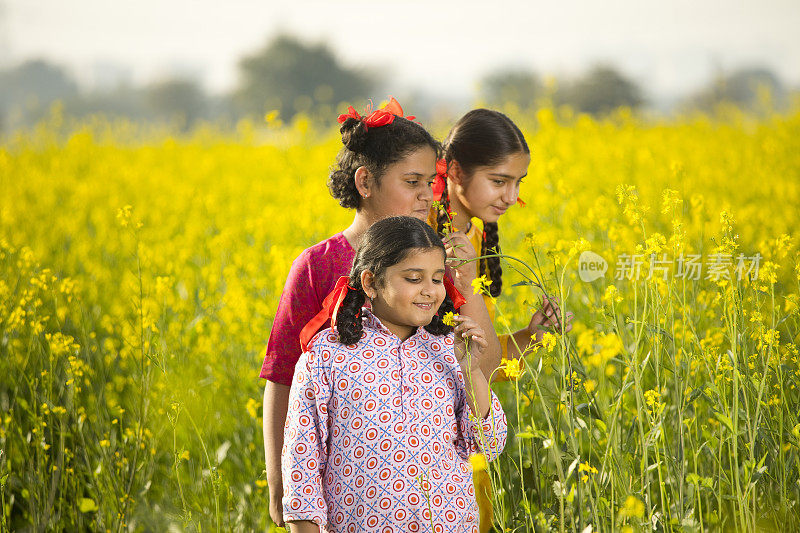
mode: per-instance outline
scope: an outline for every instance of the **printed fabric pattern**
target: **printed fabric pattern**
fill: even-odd
[[[507,429],[505,414],[497,397],[492,392],[490,413],[480,421],[470,414],[462,372],[454,354],[454,335],[436,336],[421,328],[404,342],[392,333],[367,309],[363,310],[364,333],[358,344],[346,346],[339,343],[335,332],[329,329],[319,332],[298,362],[290,394],[282,460],[284,520],[313,520],[326,532],[378,532],[429,531],[432,523],[435,532],[478,532],[478,515],[469,456],[480,451],[491,461],[500,454],[505,444]]]

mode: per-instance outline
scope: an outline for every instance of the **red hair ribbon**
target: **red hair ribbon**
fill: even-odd
[[[449,276],[444,276],[444,284],[446,291],[447,296],[449,296],[453,302],[454,307],[456,310],[466,303],[466,300],[462,294],[458,290],[453,283]]]
[[[399,117],[404,118],[403,109],[394,97],[390,97],[390,100],[384,107],[374,111],[371,110],[371,103],[365,111],[368,115],[363,117],[351,106],[348,107],[348,113],[339,115],[338,122],[343,124],[349,117],[363,122],[367,128],[372,127],[381,127],[392,123],[395,117]],[[413,120],[417,117],[411,116],[405,117],[409,120]]]
[[[524,201],[519,197],[518,196],[517,203],[522,207],[526,207],[526,202]]]
[[[323,301],[321,310],[304,326],[299,335],[300,343],[303,352],[308,351],[308,344],[311,339],[327,322],[330,318],[332,328],[336,329],[336,322],[339,309],[345,297],[350,290],[357,290],[349,285],[349,276],[341,276],[338,280],[334,288],[326,297]]]
[[[434,201],[441,201],[446,186],[447,174],[447,163],[445,159],[438,159],[436,165],[436,177],[432,186],[433,196]]]

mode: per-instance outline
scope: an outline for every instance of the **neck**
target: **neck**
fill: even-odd
[[[467,226],[471,219],[471,215],[467,211],[466,207],[460,202],[457,195],[455,194],[454,187],[450,186],[448,188],[448,195],[450,202],[450,210],[455,213],[452,220],[453,225],[457,230],[465,232],[468,230]]]
[[[342,232],[344,236],[354,250],[357,250],[361,240],[368,229],[375,221],[362,210],[356,212],[353,221],[349,227]]]
[[[403,342],[409,338],[415,333],[417,328],[415,326],[411,326],[396,324],[383,318],[378,314],[377,314],[373,305],[371,312],[391,333],[395,335]],[[380,307],[377,311],[380,312]]]

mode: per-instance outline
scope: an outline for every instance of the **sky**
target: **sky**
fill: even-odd
[[[617,0],[497,1],[445,0],[369,1],[181,0],[0,0],[0,68],[31,58],[43,57],[64,65],[87,86],[97,86],[122,77],[134,83],[145,83],[174,74],[194,76],[211,92],[224,93],[237,83],[237,59],[262,47],[279,32],[290,33],[309,43],[327,42],[345,65],[373,68],[386,75],[398,91],[415,89],[439,96],[467,97],[474,93],[477,79],[490,72],[511,67],[560,76],[575,76],[598,63],[613,64],[638,83],[655,99],[673,98],[699,88],[719,72],[754,65],[768,66],[789,85],[800,88],[800,0]]]

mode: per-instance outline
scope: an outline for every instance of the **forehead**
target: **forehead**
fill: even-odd
[[[519,178],[526,175],[531,161],[531,157],[529,153],[519,152],[515,152],[507,156],[495,164],[490,166],[478,167],[475,171],[487,174],[499,175],[505,177]]]
[[[412,150],[401,159],[387,167],[384,175],[388,175],[401,177],[406,174],[417,174],[427,176],[435,173],[436,155],[433,149],[429,146],[423,145]]]
[[[418,248],[410,250],[404,259],[388,269],[397,272],[410,269],[419,269],[432,272],[438,270],[444,269],[445,261],[445,253],[441,248],[436,247],[432,248],[426,248],[422,249]]]

